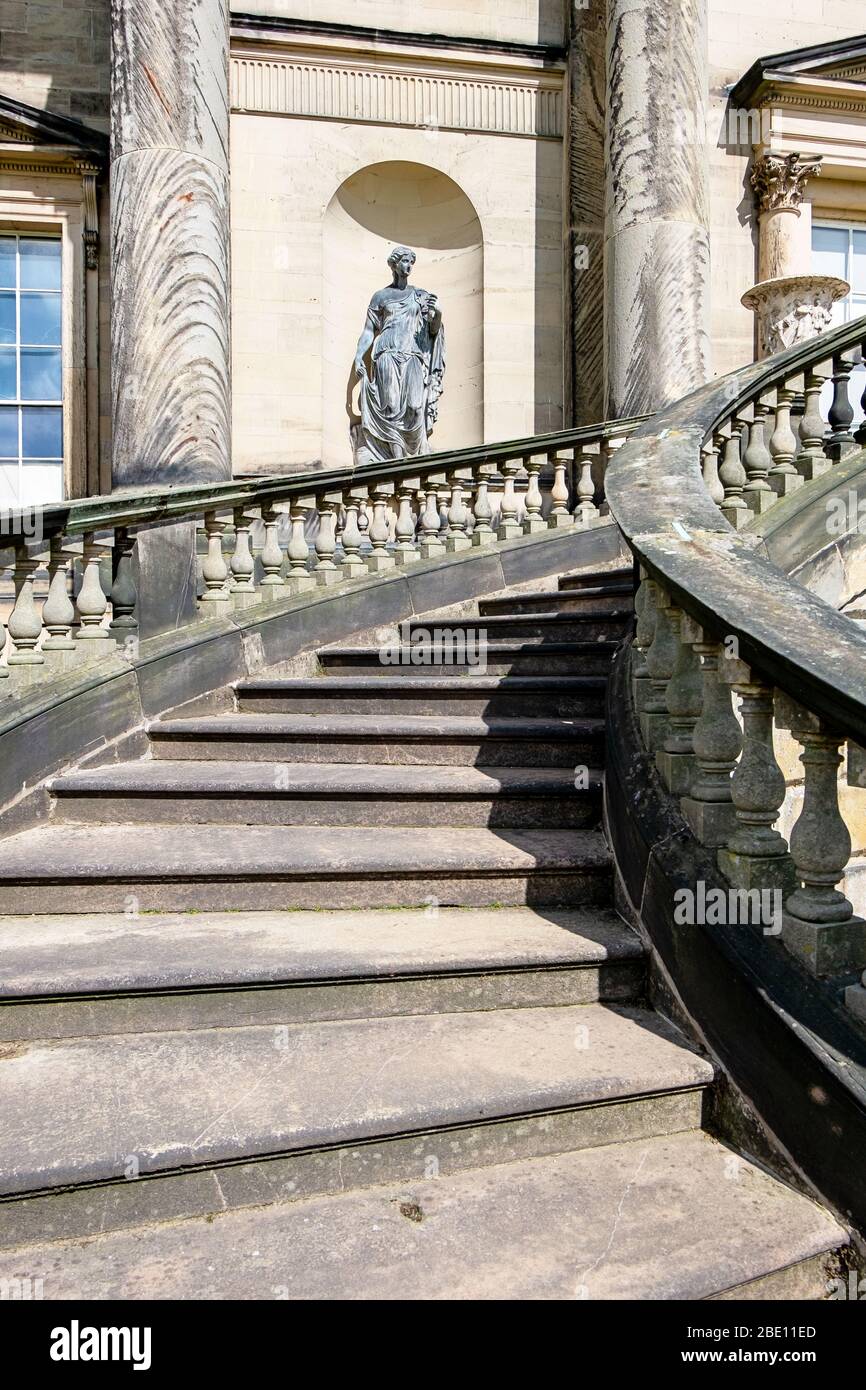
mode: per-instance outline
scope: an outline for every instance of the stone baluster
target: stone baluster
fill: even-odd
[[[747,479],[744,489],[744,500],[754,513],[760,515],[774,505],[777,499],[767,477],[773,465],[773,459],[765,440],[765,426],[770,407],[758,400],[753,406],[753,418],[748,427],[748,442],[743,458]]]
[[[523,534],[533,534],[547,529],[547,525],[542,515],[543,501],[540,484],[540,474],[547,457],[543,455],[532,455],[527,459],[526,468],[528,475],[528,480],[525,498],[525,514],[523,524]]]
[[[416,522],[412,507],[413,496],[421,482],[418,476],[402,478],[397,485],[398,507],[395,530],[394,558],[397,565],[403,567],[414,564],[421,558],[416,543]]]
[[[285,581],[285,586],[290,593],[294,594],[311,590],[316,586],[316,580],[309,568],[310,549],[306,534],[306,522],[308,513],[315,509],[315,499],[309,496],[297,495],[291,498],[290,511],[290,520],[291,530],[287,548],[289,568]]]
[[[263,572],[261,591],[263,600],[275,599],[284,595],[285,587],[282,573],[283,553],[279,538],[281,519],[283,514],[275,504],[267,504],[262,507],[262,518],[265,534],[265,539],[260,555]]]
[[[349,488],[346,499],[346,507],[342,538],[343,555],[342,570],[343,578],[353,580],[366,575],[368,571],[361,553],[362,535],[359,523],[361,505],[366,500],[367,492],[366,487]]]
[[[371,546],[369,539],[370,515],[370,502],[366,490],[360,506],[358,518],[358,527],[362,537],[361,548],[362,557],[369,553]]]
[[[832,463],[837,463],[857,448],[851,429],[854,413],[849,394],[849,383],[853,365],[851,360],[841,353],[833,357],[833,397],[828,414],[828,421],[831,431],[826,446],[827,454]]]
[[[778,496],[785,496],[801,484],[795,480],[800,477],[794,462],[797,451],[797,439],[791,426],[791,411],[797,392],[786,386],[781,386],[777,389],[773,432],[768,443],[773,464],[768,477],[771,487]]]
[[[499,540],[505,541],[517,538],[523,534],[522,525],[517,521],[518,509],[515,487],[516,480],[522,469],[522,461],[518,459],[509,459],[503,464],[504,488],[500,509],[500,519],[497,533]]]
[[[724,501],[721,509],[727,521],[738,530],[748,524],[752,515],[743,497],[747,476],[741,461],[741,431],[734,422],[724,440],[719,476],[724,489]]]
[[[251,520],[245,513],[243,506],[233,508],[234,530],[234,547],[229,566],[232,577],[230,584],[230,595],[233,607],[246,608],[257,602],[257,597],[254,576],[255,567],[251,546]]]
[[[854,434],[854,439],[861,448],[866,448],[866,385],[860,399],[860,408],[864,417],[858,428]],[[866,341],[861,347],[861,365],[866,366]]]
[[[646,654],[646,661],[650,682],[650,690],[640,717],[641,728],[647,750],[654,755],[663,744],[669,730],[669,715],[666,696],[668,683],[673,673],[678,653],[678,635],[671,620],[671,612],[665,593],[655,582],[651,582],[649,592],[655,611],[655,628],[652,641]]]
[[[102,549],[96,542],[93,533],[88,532],[83,537],[82,580],[77,599],[77,609],[80,625],[75,641],[85,641],[93,644],[110,643],[110,635],[103,623],[108,607],[108,600],[103,590],[100,572]]]
[[[42,612],[42,623],[48,635],[43,640],[42,649],[47,665],[54,670],[64,669],[73,663],[76,648],[72,633],[75,616],[75,610],[71,595],[71,563],[63,548],[63,539],[61,535],[51,537],[48,569],[49,577],[49,588]],[[0,649],[2,649],[2,634],[0,634]]]
[[[592,468],[597,464],[598,454],[589,445],[576,448],[574,458],[576,483],[575,488],[577,500],[574,509],[574,524],[583,528],[593,525],[599,520],[600,512],[594,501],[596,488]]]
[[[682,611],[666,599],[664,605],[667,620],[671,626],[677,647],[674,665],[665,692],[665,702],[669,718],[668,729],[661,746],[656,753],[656,765],[669,791],[676,796],[683,796],[689,791],[695,768],[693,741],[693,731],[702,709],[702,682],[699,658],[690,641],[682,639],[682,622],[685,616]]]
[[[632,678],[633,682],[633,700],[635,709],[639,716],[643,712],[650,689],[650,678],[647,665],[646,654],[654,638],[656,613],[651,591],[651,583],[642,567],[641,572],[641,580],[635,596],[635,607],[636,623],[633,644]]]
[[[204,529],[207,540],[207,551],[202,563],[202,575],[206,588],[201,600],[202,604],[209,605],[204,611],[205,615],[222,613],[229,607],[231,602],[227,585],[229,570],[224,558],[222,538],[227,523],[213,511],[207,511],[204,520]]]
[[[776,758],[773,742],[774,690],[762,682],[756,673],[738,658],[730,657],[719,662],[720,678],[731,686],[739,697],[743,724],[742,753],[731,780],[731,795],[735,810],[736,826],[724,849],[719,850],[719,866],[731,883],[740,888],[788,891],[792,882],[792,865],[785,840],[774,826],[786,794],[785,778]]]
[[[799,486],[805,480],[814,478],[829,470],[831,463],[825,452],[824,443],[826,428],[820,405],[820,398],[827,376],[815,369],[806,371],[804,379],[804,410],[799,426],[801,449],[797,459]],[[792,462],[790,472],[795,472]]]
[[[112,553],[112,584],[110,595],[112,619],[109,625],[109,633],[115,640],[123,655],[132,660],[138,655],[139,623],[136,615],[137,599],[134,559],[136,541],[126,528],[116,528]]]
[[[800,760],[804,769],[802,808],[789,837],[796,884],[786,900],[781,933],[786,946],[799,956],[811,973],[821,976],[841,975],[866,967],[866,922],[854,915],[852,904],[835,886],[843,879],[851,852],[851,836],[839,810],[838,773],[842,760],[843,737],[826,727],[819,719],[787,696],[779,695],[779,717],[802,749]]]
[[[680,801],[683,815],[696,837],[707,847],[720,848],[727,844],[736,827],[731,787],[732,773],[742,749],[742,738],[739,724],[733,711],[730,686],[719,679],[719,664],[725,660],[724,648],[685,614],[681,622],[681,637],[691,643],[701,662],[702,697],[700,714],[691,733],[695,766],[688,794]]]
[[[494,466],[483,463],[479,468],[473,511],[475,524],[472,535],[473,548],[489,545],[495,541],[495,534],[492,527],[493,510],[489,495],[490,475]]]
[[[554,468],[554,477],[551,489],[551,508],[547,520],[548,529],[557,529],[569,527],[574,523],[569,510],[569,490],[567,476],[570,458],[561,452],[555,451],[548,456]]]
[[[711,441],[703,447],[702,475],[704,484],[711,499],[720,507],[724,500],[725,490],[719,476],[719,457],[721,445],[721,436],[715,434]]]
[[[14,580],[16,597],[14,606],[8,620],[8,632],[14,646],[8,658],[9,667],[14,669],[17,674],[30,680],[36,677],[36,668],[44,666],[46,657],[37,648],[42,631],[42,622],[34,600],[33,587],[33,578],[39,562],[35,557],[30,557],[25,540],[19,540],[15,546]]]
[[[367,559],[368,569],[374,573],[384,572],[396,567],[393,555],[387,549],[390,536],[390,529],[386,513],[395,490],[394,482],[378,482],[373,485],[373,516],[369,530],[369,537],[373,548]]]
[[[439,491],[444,475],[440,474],[427,475],[425,482],[425,505],[420,520],[421,533],[420,554],[422,559],[437,559],[445,553],[445,547],[440,533],[441,521],[439,506]]]
[[[342,493],[326,492],[317,496],[316,503],[318,518],[318,526],[314,548],[316,557],[313,569],[313,575],[317,586],[327,586],[342,582],[343,576],[341,569],[335,561],[336,547],[336,512],[342,501]]]
[[[463,498],[464,481],[471,480],[471,471],[467,469],[456,469],[450,475],[451,501],[448,513],[449,530],[446,539],[446,549],[450,552],[457,552],[471,546],[471,541],[467,534],[468,522],[468,513]]]
[[[6,626],[0,616],[0,658],[2,658],[6,647]],[[0,662],[0,681],[9,679],[10,673],[8,667],[5,663]]]

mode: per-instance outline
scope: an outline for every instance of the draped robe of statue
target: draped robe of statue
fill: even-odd
[[[429,437],[436,421],[445,368],[445,338],[442,323],[434,335],[428,323],[429,293],[408,284],[404,290],[390,290],[374,295],[368,308],[365,328],[375,335],[371,355],[371,372],[361,377],[360,404],[361,421],[357,430],[355,455],[357,463],[378,462],[430,453]]]

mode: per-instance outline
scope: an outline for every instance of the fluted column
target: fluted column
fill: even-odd
[[[175,484],[224,480],[230,478],[230,332],[229,295],[228,56],[229,24],[227,0],[112,0],[111,233],[112,309],[111,323],[113,478],[115,487],[155,482]]]
[[[707,96],[707,0],[684,0],[660,6],[653,0],[609,0],[607,46],[605,327],[608,418],[653,411],[703,383],[709,375],[709,214],[705,116]]]

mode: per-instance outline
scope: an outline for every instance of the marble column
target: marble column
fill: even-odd
[[[607,50],[605,320],[607,414],[612,417],[649,412],[688,393],[709,376],[709,215],[707,145],[707,0],[682,0],[661,6],[654,0],[609,0]]]
[[[230,418],[228,0],[111,0],[112,38],[111,113],[111,249],[112,295],[111,337],[113,486],[117,487],[155,482],[177,484],[225,480],[231,477]]]
[[[821,156],[782,155],[771,151],[757,158],[750,175],[759,223],[758,283],[742,296],[742,304],[755,313],[758,358],[762,358],[825,331],[831,324],[833,303],[848,294],[848,283],[835,277],[811,274],[811,245],[801,220],[801,207],[809,180],[821,173]]]

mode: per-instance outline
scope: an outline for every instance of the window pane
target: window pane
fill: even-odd
[[[61,350],[56,349],[21,348],[21,400],[59,400],[61,396]]]
[[[0,237],[0,286],[14,288],[16,285],[16,237]]]
[[[16,297],[14,293],[0,293],[0,343],[16,343]]]
[[[0,407],[0,457],[18,457],[18,407]]]
[[[22,289],[61,289],[61,245],[59,239],[29,238],[21,237],[19,243],[20,265],[20,284]]]
[[[17,395],[16,368],[16,348],[0,348],[0,399],[16,399]]]
[[[855,231],[853,235],[852,282],[852,288],[855,293],[866,294],[866,231]]]
[[[61,501],[63,497],[63,467],[61,463],[40,460],[25,463],[21,470],[21,503],[26,504],[44,504]]]
[[[812,233],[812,269],[816,273],[836,276],[847,280],[847,269],[849,234],[847,228],[832,228],[813,224]]]
[[[61,344],[61,298],[60,294],[40,293],[22,293],[20,300],[20,342],[31,344]]]
[[[50,457],[58,458],[62,456],[62,412],[60,408],[46,408],[32,407],[22,409],[22,456],[31,459]]]

